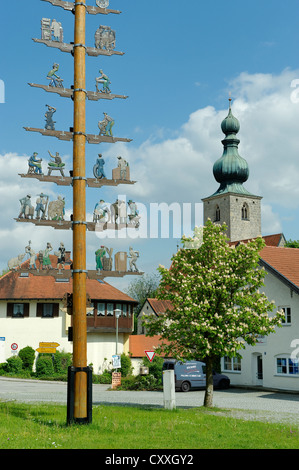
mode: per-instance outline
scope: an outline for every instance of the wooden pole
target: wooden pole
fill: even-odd
[[[74,134],[73,141],[73,366],[78,369],[87,367],[87,335],[86,312],[86,223],[86,188],[85,173],[86,117],[85,43],[86,2],[82,0],[75,4],[74,62],[74,119],[73,130]],[[74,392],[74,417],[77,422],[84,421],[87,416],[87,373],[78,371],[75,375]]]

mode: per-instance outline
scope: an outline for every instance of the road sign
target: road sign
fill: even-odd
[[[40,348],[58,348],[56,347],[60,346],[60,344],[55,342],[40,342],[39,345]]]
[[[14,351],[16,351],[18,349],[18,345],[16,343],[12,343],[11,345],[11,349]]]
[[[60,344],[56,342],[40,342],[39,344],[39,348],[36,349],[37,352],[42,353],[48,353],[55,354],[56,352],[56,348],[61,345]]]
[[[121,356],[119,355],[113,355],[112,358],[112,367],[115,368],[121,368]]]
[[[145,351],[145,353],[148,358],[151,363],[155,355],[155,352],[153,351]]]
[[[40,353],[48,353],[55,354],[56,352],[56,348],[37,348],[36,351]]]

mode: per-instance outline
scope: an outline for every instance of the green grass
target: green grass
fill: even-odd
[[[236,419],[217,414],[217,410],[213,409],[213,414],[204,408],[168,410],[152,408],[109,406],[93,406],[93,423],[88,425],[66,425],[66,407],[61,405],[35,404],[26,404],[14,402],[0,402],[0,449],[294,449],[299,447],[299,429],[285,425]]]

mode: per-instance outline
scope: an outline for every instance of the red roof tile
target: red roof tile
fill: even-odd
[[[146,356],[145,351],[155,351],[155,350],[160,344],[161,343],[160,336],[155,336],[151,337],[144,335],[130,335],[129,342],[129,350],[131,357],[144,357]],[[162,353],[161,356],[165,356]]]
[[[170,310],[173,308],[172,305],[171,301],[167,300],[160,300],[153,298],[147,298],[147,300],[154,311],[157,315],[163,313],[165,313],[167,309],[171,309]]]
[[[261,250],[260,254],[262,259],[269,265],[298,287],[299,287],[299,249],[294,248],[278,247],[274,247],[266,246]]]
[[[72,277],[68,282],[56,282],[54,277],[50,276],[35,276],[30,272],[28,277],[20,277],[20,273],[11,271],[0,278],[0,300],[17,299],[17,300],[28,299],[62,299],[65,293],[71,293],[73,289]],[[86,291],[92,300],[99,300],[133,302],[137,303],[136,301],[116,288],[105,282],[101,282],[94,280],[86,279]],[[64,267],[69,270],[69,265]],[[51,255],[51,261],[53,262]]]
[[[285,239],[283,234],[281,233],[279,234],[277,234],[265,236],[261,237],[264,239],[266,246],[271,246],[278,247],[281,242],[284,243]],[[233,242],[229,242],[229,245],[234,246],[241,242],[244,243],[246,243],[256,238],[252,238],[250,239],[238,240]]]

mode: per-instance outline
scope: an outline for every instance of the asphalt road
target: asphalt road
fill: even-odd
[[[267,391],[251,390],[236,388],[231,388],[227,390],[215,390],[213,403],[215,407],[224,409],[226,415],[248,419],[257,419],[280,422],[291,423],[299,427],[299,394]],[[49,402],[67,404],[67,383],[13,379],[0,377],[0,401],[34,402]],[[139,391],[110,391],[108,385],[93,384],[93,406],[104,404],[110,405],[145,406],[164,407],[163,392]],[[200,390],[186,393],[176,392],[175,396],[176,402],[176,407],[199,407],[203,405],[204,391]]]

